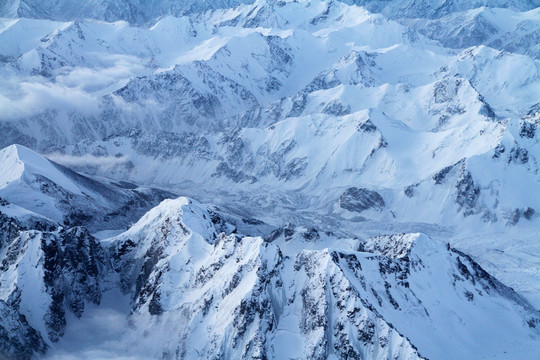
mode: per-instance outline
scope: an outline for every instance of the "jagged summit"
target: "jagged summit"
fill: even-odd
[[[24,163],[18,159],[18,155],[19,157],[18,150],[19,148],[24,149],[28,149],[18,145],[12,145],[0,150],[1,165],[3,168],[0,177],[0,186],[3,187],[7,186],[10,182],[20,178],[24,171]]]
[[[143,216],[125,232],[121,236],[133,239],[133,238],[142,234],[148,234],[152,236],[156,228],[167,226],[175,226],[175,224],[180,227],[170,231],[188,231],[203,237],[204,239],[211,240],[217,237],[220,232],[210,221],[216,215],[212,215],[199,203],[191,199],[185,197],[181,197],[176,199],[167,199],[162,202]]]
[[[128,231],[105,242],[111,251],[122,287],[132,298],[133,335],[123,334],[125,341],[147,330],[148,316],[165,317],[175,324],[167,334],[156,334],[142,341],[145,356],[153,357],[159,352],[183,354],[180,358],[203,354],[207,357],[221,357],[225,354],[242,358],[257,356],[279,358],[304,355],[319,358],[342,357],[346,354],[381,359],[395,356],[401,359],[441,358],[450,347],[465,359],[472,353],[496,354],[504,351],[533,359],[536,351],[529,348],[529,341],[538,342],[539,334],[533,325],[539,321],[539,314],[527,301],[489,275],[468,256],[422,234],[405,234],[364,240],[360,252],[324,246],[337,241],[331,237],[317,239],[294,230],[282,233],[268,242],[260,238],[228,233],[234,226],[224,226],[224,220],[195,201],[180,198],[165,201],[146,215]],[[486,314],[510,310],[506,317],[495,319]],[[465,341],[481,332],[482,336],[474,345]],[[209,341],[197,341],[202,332]],[[443,335],[449,332],[460,335],[454,338]],[[499,332],[500,327],[513,330]]]
[[[322,358],[353,356],[380,359],[395,357],[402,359],[442,358],[450,348],[463,359],[479,353],[493,356],[502,353],[534,360],[538,348],[540,315],[525,299],[490,275],[469,256],[421,233],[373,237],[364,240],[336,238],[332,233],[319,233],[316,228],[289,227],[268,239],[237,234],[239,218],[231,221],[197,201],[182,197],[164,201],[121,234],[98,242],[85,228],[30,230],[15,218],[2,216],[0,252],[5,259],[0,277],[0,305],[7,316],[0,320],[0,329],[12,329],[15,317],[31,319],[22,323],[1,350],[6,354],[23,358],[48,351],[54,356],[78,337],[70,334],[81,327],[90,333],[97,324],[89,319],[112,312],[111,305],[99,305],[103,299],[114,297],[126,307],[116,308],[114,337],[119,344],[131,344],[121,350],[107,342],[80,348],[80,355],[96,351],[118,356],[168,357],[170,353],[180,359],[198,357],[221,358],[227,354],[235,358],[261,357],[276,358],[303,356]],[[25,271],[29,266],[38,270]]]
[[[434,241],[424,234],[418,233],[412,234],[400,234],[388,236],[381,236],[367,239],[363,241],[359,247],[359,251],[365,251],[373,253],[377,253],[392,258],[399,259],[410,255],[413,247],[418,247],[422,249],[419,251],[426,251],[430,248],[435,249],[443,245]]]

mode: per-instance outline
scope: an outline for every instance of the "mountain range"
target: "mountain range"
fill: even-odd
[[[0,354],[9,358],[312,359],[537,359],[540,355],[540,176],[540,4],[537,0],[451,1],[175,1],[92,0],[87,2],[20,0],[0,3],[0,298]]]

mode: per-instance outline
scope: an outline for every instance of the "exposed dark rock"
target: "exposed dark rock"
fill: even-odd
[[[493,157],[494,158],[496,159],[501,157],[501,156],[505,151],[506,150],[504,145],[503,144],[499,144],[495,147]]]
[[[247,224],[254,225],[260,225],[264,224],[264,222],[260,220],[252,218],[248,218],[250,219],[242,219],[243,222]]]
[[[519,221],[522,215],[520,210],[519,209],[515,209],[511,211],[508,217],[507,224],[508,225],[516,225]]]
[[[336,116],[342,116],[347,115],[351,113],[351,109],[349,105],[345,105],[339,101],[338,100],[334,100],[330,102],[329,102],[322,111],[325,114]]]
[[[289,240],[292,239],[293,235],[295,234],[295,230],[292,224],[287,224],[284,229],[284,234],[285,240]]]
[[[464,171],[461,176],[456,186],[456,202],[459,207],[459,210],[462,211],[464,216],[472,215],[476,211],[476,207],[479,200],[480,194],[480,189],[475,183],[470,172],[468,171]]]
[[[508,163],[524,164],[528,163],[529,159],[529,154],[527,149],[521,147],[516,144],[511,150],[509,155],[508,158]]]
[[[0,250],[2,250],[5,245],[8,244],[19,235],[20,231],[23,230],[23,226],[21,225],[19,221],[13,218],[9,217],[0,211]],[[0,269],[1,270],[3,266]]]
[[[223,176],[237,183],[247,182],[254,183],[257,181],[256,177],[247,174],[243,171],[238,171],[233,169],[225,162],[221,162],[217,167],[215,173],[211,176],[219,177]]]
[[[317,229],[313,228],[310,228],[302,234],[303,238],[309,241],[315,241],[319,239],[320,237],[320,235]]]
[[[160,280],[163,273],[162,269],[156,266],[163,255],[160,247],[152,246],[145,255],[143,264],[137,277],[135,285],[135,291],[133,297],[135,304],[135,308],[139,308],[149,301],[149,312],[153,315],[158,315],[163,311],[159,302],[160,294],[159,296]]]
[[[311,83],[307,85],[305,91],[309,93],[321,90],[325,90],[333,88],[340,85],[342,83],[335,77],[335,71],[331,70],[332,71],[326,71],[317,76]]]
[[[505,224],[513,226],[517,225],[522,217],[526,219],[526,220],[530,220],[535,216],[536,212],[533,208],[527,207],[528,208],[520,209],[514,209],[507,214],[506,219],[507,217],[507,223]]]
[[[492,107],[486,102],[485,102],[484,98],[480,96],[480,100],[483,102],[483,106],[481,108],[479,112],[479,114],[483,115],[491,119],[495,119],[496,117],[496,115]]]
[[[438,172],[433,176],[433,180],[435,181],[435,184],[442,184],[446,177],[454,167],[454,165],[450,166],[448,166],[444,168]]]
[[[304,172],[308,165],[308,160],[306,156],[302,158],[295,158],[286,164],[280,176],[281,179],[289,180],[301,177],[304,173]]]
[[[346,190],[339,198],[339,203],[340,207],[349,211],[359,213],[363,211],[371,208],[375,209],[379,209],[384,208],[385,204],[384,200],[380,194],[373,190],[362,188],[351,187]]]
[[[519,136],[523,138],[527,138],[531,139],[535,137],[536,128],[535,124],[530,122],[522,121]]]
[[[377,128],[369,119],[359,125],[358,128],[359,131],[371,133],[376,131],[377,129]]]
[[[307,102],[307,95],[304,93],[299,93],[291,98],[292,102],[292,106],[290,111],[287,117],[296,117],[300,116],[303,112],[306,106]]]
[[[417,184],[413,185],[411,185],[406,188],[405,187],[404,193],[408,198],[412,198],[413,197],[415,193],[414,189],[419,185]]]
[[[101,286],[103,273],[107,267],[105,253],[96,239],[92,237],[86,229],[78,227],[62,232],[60,236],[46,233],[42,235],[41,245],[44,256],[43,266],[44,270],[44,282],[52,300],[47,316],[46,322],[49,330],[49,337],[52,341],[56,341],[62,336],[66,324],[65,315],[66,308],[70,310],[78,317],[82,316],[86,302],[100,304],[102,291]]]
[[[30,326],[25,316],[21,314],[14,308],[0,299],[0,358],[8,360],[11,359],[24,360],[28,360],[32,358],[37,354],[44,355],[48,347],[44,340],[38,332]]]
[[[530,220],[531,220],[536,213],[535,209],[528,207],[523,211],[523,215],[525,219]]]

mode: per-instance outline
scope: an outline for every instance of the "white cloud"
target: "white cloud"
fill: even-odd
[[[124,155],[119,157],[113,156],[96,156],[88,154],[80,156],[75,156],[57,153],[53,153],[46,155],[47,158],[62,165],[69,167],[83,167],[88,166],[105,168],[109,168],[125,164],[129,161],[129,157]]]
[[[56,109],[70,111],[77,111],[86,114],[94,114],[98,112],[98,99],[87,93],[77,88],[70,88],[60,84],[24,81],[19,84],[18,88],[11,89],[11,93],[7,93],[0,94],[0,120],[8,120],[31,116],[41,112],[47,109]]]
[[[93,64],[88,67],[63,67],[54,71],[52,80],[41,76],[21,76],[15,70],[4,69],[0,70],[0,76],[3,80],[0,84],[0,120],[12,120],[28,117],[49,109],[54,109],[62,111],[73,111],[86,115],[92,115],[98,113],[100,98],[104,95],[109,94],[125,85],[132,77],[145,74],[145,60],[128,55],[95,54],[95,59],[88,60]]]
[[[145,65],[143,61],[135,56],[121,55],[99,54],[100,65],[96,67],[66,67],[59,69],[56,75],[56,82],[71,88],[77,88],[82,89],[86,92],[99,92],[102,96],[104,91],[107,93],[113,91],[122,86],[131,78],[144,73]]]

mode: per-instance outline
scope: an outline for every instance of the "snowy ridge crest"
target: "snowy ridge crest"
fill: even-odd
[[[28,231],[15,219],[6,218],[2,232],[6,237],[2,246],[4,279],[18,278],[17,282],[3,281],[1,301],[10,301],[10,313],[19,313],[33,320],[28,323],[39,335],[32,343],[36,352],[44,351],[43,343],[54,349],[70,326],[68,313],[84,320],[86,304],[99,304],[104,293],[118,287],[129,299],[129,309],[124,320],[129,325],[120,337],[119,342],[138,337],[138,346],[133,349],[144,356],[186,358],[203,355],[209,358],[267,357],[272,358],[303,356],[325,359],[331,356],[384,359],[390,357],[418,359],[443,356],[442,350],[461,345],[462,338],[478,333],[480,319],[490,319],[489,313],[505,311],[505,317],[495,320],[511,330],[513,347],[502,341],[495,325],[482,328],[488,338],[471,348],[460,347],[462,354],[508,351],[532,356],[527,338],[539,338],[536,326],[540,318],[537,311],[511,289],[499,283],[469,257],[421,234],[405,234],[364,240],[362,252],[324,247],[334,235],[325,235],[324,242],[313,228],[309,234],[295,231],[277,233],[271,240],[238,234],[236,225],[194,200],[183,197],[175,200],[166,200],[150,211],[124,233],[99,243],[83,228]],[[444,324],[443,328],[427,333],[417,331],[433,322]],[[442,332],[454,327],[460,327],[458,339],[445,337]],[[31,275],[23,270],[32,265],[39,270]],[[434,289],[445,296],[433,302]],[[11,339],[9,345],[16,348],[19,340]],[[333,242],[347,244],[348,240],[335,238]],[[43,306],[34,306],[36,300],[43,301]],[[44,292],[35,297],[35,290]],[[38,309],[48,309],[42,315]]]
[[[221,232],[217,237],[214,225],[222,222],[208,212],[200,212],[201,206],[192,200],[182,199],[165,202],[150,212],[148,217],[123,234],[111,240],[112,255],[118,262],[124,290],[133,295],[134,319],[138,333],[143,330],[147,315],[173,317],[180,316],[186,325],[174,331],[182,339],[167,347],[166,353],[180,353],[184,358],[195,352],[210,357],[221,357],[228,353],[241,357],[261,356],[275,358],[303,355],[322,359],[332,355],[383,358],[394,356],[411,359],[441,356],[440,349],[451,347],[450,343],[430,345],[434,338],[416,333],[413,327],[402,322],[411,315],[417,323],[443,321],[445,309],[464,309],[462,315],[444,320],[448,326],[457,326],[459,316],[469,316],[471,321],[462,334],[477,331],[474,320],[484,315],[476,312],[477,306],[497,307],[498,302],[513,303],[514,315],[507,319],[509,325],[520,318],[516,331],[538,337],[536,330],[531,325],[538,321],[538,313],[522,298],[487,274],[469,257],[433,240],[422,234],[406,234],[365,240],[363,253],[329,249],[291,251],[292,243],[301,242],[303,235],[286,240],[285,233],[273,237],[271,243],[259,238]],[[428,301],[434,288],[446,294],[444,305]],[[292,332],[303,350],[299,353],[298,347],[287,348],[282,341]],[[206,329],[211,343],[196,341],[200,329]],[[206,239],[192,229],[198,227],[212,237]],[[173,204],[178,205],[183,215],[171,208]],[[223,333],[235,334],[231,338],[223,337]],[[135,271],[130,264],[139,264]],[[494,331],[490,336],[498,337]]]

